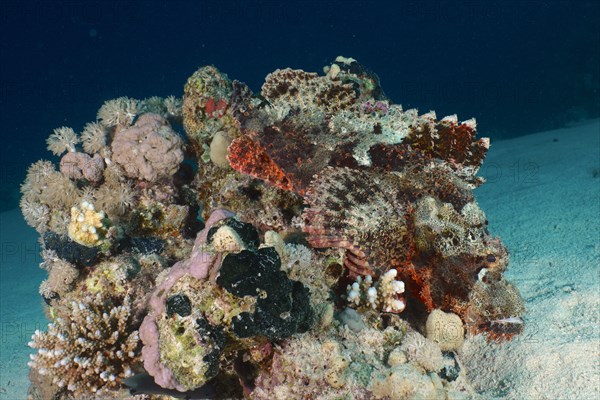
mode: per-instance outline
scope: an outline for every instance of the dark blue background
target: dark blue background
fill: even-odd
[[[425,1],[171,1],[3,1],[0,7],[1,132],[2,136],[3,202],[10,201],[5,182],[21,179],[26,165],[42,157],[48,158],[44,140],[54,128],[67,124],[79,132],[86,122],[93,120],[102,101],[119,96],[141,97],[180,95],[186,78],[198,67],[209,63],[258,90],[266,74],[276,68],[293,67],[317,72],[339,54],[354,57],[379,75],[386,94],[395,102],[424,111],[437,110],[438,116],[457,113],[460,120],[476,116],[481,134],[498,139],[560,126],[577,119],[599,116],[600,64],[600,1],[487,1],[483,2]]]

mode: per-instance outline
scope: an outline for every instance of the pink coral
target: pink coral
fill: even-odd
[[[113,160],[122,167],[128,177],[154,182],[162,178],[172,176],[178,169],[180,164],[183,160],[183,141],[171,127],[165,118],[156,114],[143,114],[131,127],[117,131],[112,143]]]
[[[160,335],[156,318],[164,312],[167,294],[173,285],[182,277],[187,274],[197,279],[205,279],[216,272],[213,267],[221,264],[220,255],[212,255],[206,251],[206,241],[209,229],[220,220],[234,216],[234,214],[226,210],[220,209],[214,211],[206,222],[206,226],[197,236],[191,255],[188,259],[177,262],[169,271],[168,276],[160,283],[156,287],[149,302],[149,313],[144,319],[139,330],[139,335],[143,343],[142,356],[146,371],[154,377],[156,383],[162,387],[182,391],[187,389],[179,383],[173,373],[161,362],[159,345]]]

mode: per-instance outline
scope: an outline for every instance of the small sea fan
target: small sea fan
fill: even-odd
[[[97,189],[93,195],[96,200],[95,204],[99,209],[103,210],[112,218],[118,217],[123,215],[132,207],[135,202],[135,193],[129,185],[125,183],[118,183],[116,182],[112,184],[106,184]]]
[[[165,98],[162,98],[158,96],[147,98],[139,102],[139,114],[148,113],[158,114],[167,119],[178,118],[182,117],[182,99],[171,95]]]
[[[57,172],[47,178],[47,184],[43,186],[39,197],[41,202],[55,208],[69,209],[74,205],[78,203],[80,192],[75,183],[61,173]]]
[[[97,117],[105,127],[126,126],[131,125],[139,110],[138,101],[134,99],[126,97],[121,97],[119,98],[107,101],[102,105],[97,114]]]
[[[33,164],[28,168],[27,175],[27,181],[31,182],[32,181],[37,181],[45,177],[49,176],[53,173],[57,172],[53,163],[49,161],[45,160],[39,160]]]
[[[26,178],[20,189],[21,193],[30,201],[34,201],[38,202],[41,201],[42,193],[47,187],[52,185],[55,180],[60,179],[61,175],[50,161],[40,160],[30,166],[27,172]]]
[[[81,190],[80,203],[84,201],[94,204],[95,194],[95,189],[91,186],[86,186]]]
[[[47,229],[47,224],[49,220],[50,216],[50,211],[48,207],[38,202],[32,200],[24,196],[20,202],[20,207],[23,215],[28,225],[34,228],[41,233],[45,232]]]
[[[57,156],[59,156],[65,152],[68,151],[72,152],[76,151],[75,145],[79,143],[79,139],[73,129],[69,127],[61,127],[53,130],[53,132],[46,141],[47,145],[47,149]]]
[[[182,115],[182,99],[171,95],[164,99],[164,105],[166,109],[168,117],[173,118],[180,118]]]
[[[46,298],[51,298],[55,293],[62,297],[69,291],[71,290],[75,281],[79,275],[79,270],[73,265],[59,258],[54,254],[52,257],[44,261],[44,266],[49,272],[48,279],[44,280],[40,286],[39,293]]]
[[[101,124],[97,122],[92,122],[86,124],[82,133],[81,138],[84,151],[90,154],[99,153],[102,149],[106,147],[107,143],[106,144],[107,135],[106,128]]]
[[[139,107],[140,113],[152,113],[161,115],[165,115],[165,110],[164,101],[162,97],[156,96],[152,96],[152,97],[144,99],[139,102]]]
[[[434,372],[440,370],[444,362],[442,353],[438,345],[434,342],[415,332],[411,332],[406,335],[400,348],[406,353],[409,360],[414,362],[425,370]]]
[[[20,189],[23,195],[20,202],[20,207],[27,224],[35,228],[38,232],[42,233],[47,230],[51,215],[51,208],[55,205],[45,202],[46,198],[44,194],[50,187],[54,185],[54,181],[63,179],[62,175],[57,171],[50,161],[40,160],[29,167],[26,178]]]

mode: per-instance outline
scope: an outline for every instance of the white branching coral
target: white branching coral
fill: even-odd
[[[81,140],[84,151],[90,154],[99,153],[106,148],[107,144],[107,132],[105,127],[101,124],[97,122],[90,122],[85,125],[83,131],[81,135]]]
[[[118,126],[127,126],[131,125],[139,110],[138,100],[126,97],[121,97],[119,98],[107,101],[102,105],[97,114],[97,117],[105,127],[111,128]]]
[[[47,145],[47,149],[57,156],[59,156],[67,151],[72,152],[76,151],[76,146],[79,142],[79,138],[72,128],[68,127],[59,127],[61,128],[56,128],[46,141]]]
[[[138,334],[131,325],[131,309],[129,297],[122,299],[99,295],[88,296],[79,301],[71,301],[52,323],[48,325],[48,332],[35,331],[29,346],[38,350],[37,354],[31,355],[31,360],[28,365],[43,375],[51,376],[53,383],[76,398],[87,398],[96,393],[120,387],[122,380],[132,375],[134,365],[139,362],[139,343]]]
[[[404,282],[396,280],[397,272],[394,268],[386,272],[373,286],[373,281],[371,276],[366,276],[364,279],[358,276],[353,284],[347,286],[347,300],[352,305],[359,306],[365,306],[385,312],[398,313],[402,312],[407,304],[401,296],[405,289]]]

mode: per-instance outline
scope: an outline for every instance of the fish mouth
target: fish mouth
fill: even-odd
[[[524,324],[524,322],[522,318],[518,317],[509,317],[507,318],[499,319],[491,321],[492,324]]]
[[[508,317],[506,318],[497,319],[490,321],[484,322],[477,325],[477,330],[487,335],[492,339],[496,341],[504,341],[522,333],[524,329],[525,324],[522,318],[518,317]]]

